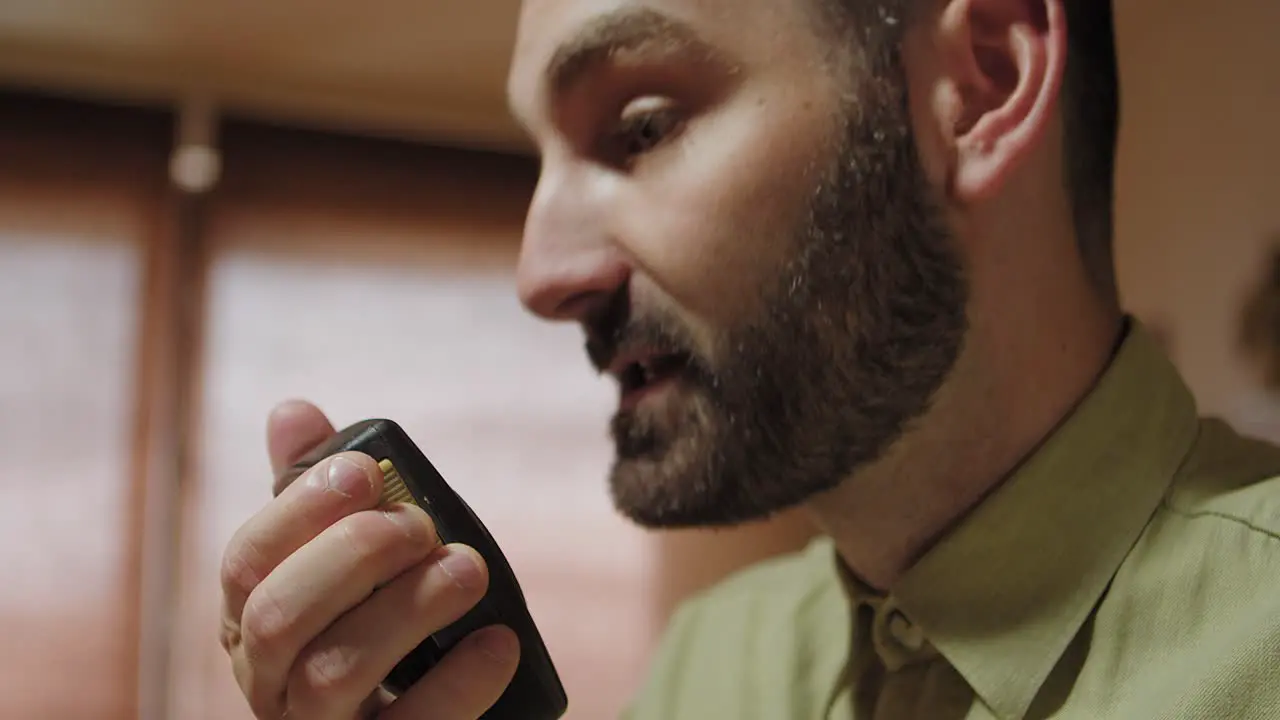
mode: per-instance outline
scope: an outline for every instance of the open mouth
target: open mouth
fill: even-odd
[[[667,381],[676,379],[688,366],[690,359],[689,355],[684,353],[667,354],[650,356],[625,363],[617,373],[622,393],[626,396],[631,396],[653,388]]]

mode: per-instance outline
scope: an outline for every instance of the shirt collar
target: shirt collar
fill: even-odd
[[[1089,394],[1056,432],[998,489],[908,571],[891,593],[894,601],[998,717],[1022,718],[1038,691],[1091,612],[1158,505],[1198,432],[1197,411],[1191,394],[1156,342],[1135,320],[1111,364]]]

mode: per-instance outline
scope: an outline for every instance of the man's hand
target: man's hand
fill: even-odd
[[[490,627],[473,633],[410,690],[392,703],[378,687],[389,671],[427,636],[455,621],[483,597],[488,581],[487,569],[477,552],[465,546],[442,546],[428,514],[413,506],[376,509],[383,477],[371,457],[351,452],[322,461],[287,485],[278,481],[292,464],[335,432],[318,408],[297,401],[277,407],[268,421],[268,450],[277,481],[276,497],[240,528],[226,550],[220,577],[224,596],[221,641],[232,661],[235,676],[258,720],[348,720],[374,717],[385,720],[475,720],[497,700],[515,673],[519,652],[517,638],[508,628]]]

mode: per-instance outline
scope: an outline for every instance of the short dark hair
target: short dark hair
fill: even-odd
[[[1119,304],[1114,261],[1114,185],[1120,111],[1119,74],[1111,0],[1064,0],[1068,31],[1068,55],[1063,92],[1067,185],[1072,198],[1074,221],[1079,245],[1086,268],[1102,293],[1114,306]]]
[[[1114,306],[1119,304],[1113,252],[1114,220],[1114,180],[1120,111],[1119,76],[1111,0],[1063,0],[1068,34],[1068,54],[1062,93],[1066,162],[1064,184],[1071,198],[1074,225],[1082,260],[1099,293]],[[857,37],[873,45],[882,45],[890,34],[898,33],[929,0],[820,0],[823,17],[845,30],[856,29]]]

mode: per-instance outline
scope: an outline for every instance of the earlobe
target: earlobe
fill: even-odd
[[[1066,25],[1061,0],[960,0],[954,8],[963,15],[956,20],[965,27],[965,46],[959,50],[967,59],[959,66],[962,77],[957,79],[963,105],[955,131],[955,162],[951,186],[958,202],[969,203],[992,197],[1008,180],[1010,176],[1042,140],[1054,117],[1066,60]]]

